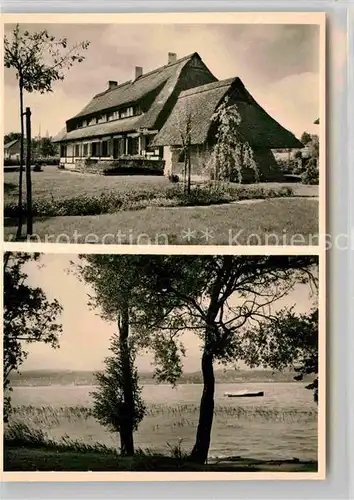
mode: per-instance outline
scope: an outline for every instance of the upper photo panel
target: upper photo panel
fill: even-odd
[[[176,24],[143,24],[5,24],[4,57],[4,240],[10,242],[158,245],[318,245],[324,171],[324,120],[324,62],[323,58],[324,24]]]

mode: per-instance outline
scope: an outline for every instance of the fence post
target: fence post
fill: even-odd
[[[32,195],[31,172],[31,119],[31,111],[29,107],[26,107],[26,140],[27,144],[26,167],[26,183],[27,205],[27,235],[33,235],[33,227],[32,204]]]

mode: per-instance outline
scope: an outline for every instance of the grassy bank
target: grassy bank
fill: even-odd
[[[315,460],[317,453],[317,407],[309,407],[302,410],[294,408],[284,409],[250,405],[235,404],[228,400],[223,404],[217,403],[215,408],[210,458],[239,454],[244,458],[253,457],[260,460],[288,459]],[[90,405],[80,406],[45,406],[24,405],[15,407],[10,419],[10,423],[4,431],[8,447],[11,443],[18,448],[24,445],[28,448],[40,447],[44,443],[46,447],[52,445],[63,451],[93,451],[103,453],[110,453],[117,448],[119,440],[117,434],[107,431],[91,414]],[[188,453],[193,447],[198,422],[199,410],[199,403],[149,403],[146,414],[135,435],[136,447],[156,455],[170,455],[172,450],[178,450],[179,456]]]
[[[151,471],[199,471],[218,472],[222,471],[245,472],[274,471],[279,472],[317,472],[317,462],[309,460],[302,461],[297,459],[285,460],[261,460],[252,458],[230,457],[210,461],[207,465],[202,465],[191,462],[187,454],[181,450],[180,446],[170,446],[169,455],[146,450],[138,449],[134,457],[124,458],[119,455],[116,450],[100,444],[90,445],[84,445],[79,442],[64,438],[59,442],[46,438],[45,434],[41,429],[36,430],[25,424],[13,424],[5,430],[4,457],[4,471],[11,471]]]
[[[254,459],[243,459],[239,457],[232,457],[219,462],[206,465],[195,464],[188,461],[165,456],[139,455],[132,459],[119,457],[115,454],[106,454],[92,451],[84,453],[83,452],[67,451],[44,448],[12,448],[5,445],[4,454],[4,471],[113,471],[146,471],[169,472],[175,471],[234,472],[317,472],[318,466],[316,461],[299,461],[295,460],[283,461],[262,461]]]

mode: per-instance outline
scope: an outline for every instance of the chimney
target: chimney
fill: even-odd
[[[109,80],[108,83],[108,87],[109,89],[113,89],[113,88],[117,87],[118,83],[119,82],[115,81]]]
[[[168,55],[168,64],[172,64],[176,62],[177,60],[177,54],[172,52],[169,52]]]
[[[144,68],[137,66],[135,68],[135,79],[136,79],[143,75],[143,69]]]

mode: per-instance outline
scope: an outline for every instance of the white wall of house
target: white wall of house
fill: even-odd
[[[171,174],[172,174],[172,152],[170,147],[168,146],[164,146],[163,149],[163,159],[165,160],[164,175],[167,176]]]

